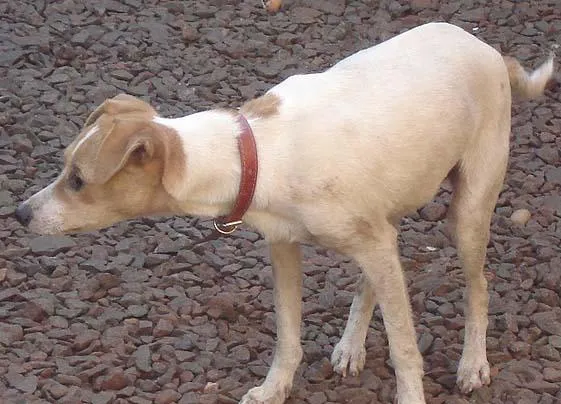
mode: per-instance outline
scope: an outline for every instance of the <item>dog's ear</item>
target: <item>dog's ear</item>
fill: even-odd
[[[132,120],[114,119],[110,128],[99,143],[92,140],[90,145],[86,144],[83,145],[85,155],[88,148],[87,157],[91,160],[82,170],[86,182],[96,184],[102,184],[106,182],[130,161],[140,164],[149,160],[154,154],[156,145],[155,138],[151,132],[151,126],[149,122],[145,120]]]
[[[154,122],[143,119],[114,119],[113,125],[102,141],[93,155],[95,160],[84,166],[93,168],[83,173],[85,181],[96,184],[102,184],[106,182],[128,164],[134,164],[138,166],[143,166],[153,163],[158,163],[151,166],[161,170],[162,185],[171,194],[180,183],[185,169],[185,159],[182,145],[177,133],[170,129]]]
[[[86,120],[84,126],[86,127],[95,123],[100,116],[104,114],[113,115],[140,112],[148,113],[151,115],[156,115],[156,111],[147,103],[133,96],[125,94],[120,94],[105,101],[92,112]]]

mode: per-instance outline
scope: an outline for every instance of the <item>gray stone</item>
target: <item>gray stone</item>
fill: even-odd
[[[76,245],[75,241],[71,238],[67,236],[57,236],[47,235],[45,236],[41,236],[31,239],[29,243],[32,253],[36,254],[43,255],[53,256],[61,252],[67,251]]]
[[[100,392],[93,395],[92,394],[91,400],[91,404],[108,404],[112,403],[116,396],[117,395],[113,392]]]
[[[4,345],[10,345],[15,342],[23,339],[23,328],[19,325],[8,324],[4,323],[0,323],[0,343]]]
[[[547,182],[557,185],[561,185],[561,167],[554,167],[546,170],[545,177]]]
[[[531,316],[532,321],[542,330],[552,335],[561,336],[561,322],[559,316],[553,311],[544,312],[536,313]]]
[[[152,361],[151,360],[151,354],[150,349],[148,345],[140,345],[134,353],[133,356],[135,360],[135,364],[138,369],[144,372],[148,372],[152,370],[151,365]]]
[[[8,384],[25,393],[33,393],[37,388],[37,384],[38,380],[36,376],[34,375],[23,376],[22,374],[12,372],[8,372],[5,376],[6,380],[7,380]]]

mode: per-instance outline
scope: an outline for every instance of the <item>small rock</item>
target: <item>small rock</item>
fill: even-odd
[[[430,0],[412,0],[410,4],[411,4],[411,8],[414,12],[418,12],[427,9],[434,9],[438,8],[438,1]]]
[[[13,372],[8,372],[5,376],[6,380],[8,384],[25,393],[32,393],[36,391],[37,385],[37,376],[33,375],[24,376],[21,374]]]
[[[52,397],[56,399],[60,399],[62,397],[67,394],[69,388],[62,384],[55,381],[53,381],[48,384],[45,388]]]
[[[548,311],[546,312],[542,312],[536,313],[531,316],[532,321],[542,330],[551,334],[561,336],[561,322],[558,317],[554,311]]]
[[[10,286],[17,286],[27,279],[27,275],[24,273],[17,271],[13,269],[9,269],[6,274],[6,279]]]
[[[82,381],[79,377],[72,375],[62,374],[60,374],[56,376],[56,380],[59,382],[64,385],[76,386],[80,386],[82,385]]]
[[[547,339],[549,340],[549,344],[553,346],[558,349],[561,349],[561,336],[557,335],[553,335],[555,336],[551,336]]]
[[[97,275],[97,277],[96,277],[98,281],[100,286],[105,289],[110,289],[118,286],[121,282],[119,277],[113,274],[107,273],[102,273]]]
[[[173,402],[177,402],[181,397],[181,393],[180,395],[176,390],[167,389],[158,393],[155,398],[154,401],[155,404],[169,404]]]
[[[140,345],[133,355],[135,359],[135,364],[138,369],[144,372],[148,372],[151,371],[151,354],[150,349],[148,345]]]
[[[518,209],[513,212],[511,216],[511,221],[516,224],[522,226],[524,226],[530,219],[531,218],[531,214],[529,210],[525,209]]]
[[[237,317],[237,314],[234,308],[234,297],[230,295],[226,294],[222,294],[217,296],[211,297],[207,303],[208,308],[207,313],[209,316],[215,319],[222,318],[227,319],[225,320],[235,321]]]
[[[124,388],[128,385],[128,380],[125,374],[122,369],[117,368],[109,372],[109,373],[102,383],[101,386],[103,390],[120,390]]]
[[[166,336],[170,335],[174,328],[173,324],[168,320],[164,319],[160,319],[157,324],[153,331],[153,336],[157,338]]]
[[[250,351],[244,346],[238,346],[232,349],[232,357],[242,363],[246,363],[249,362],[250,358]]]
[[[25,302],[21,309],[18,311],[18,315],[22,317],[28,318],[32,320],[37,322],[41,322],[50,315],[40,306],[35,302]]]
[[[219,391],[219,387],[218,383],[214,382],[208,382],[205,386],[203,390],[204,393],[207,394],[218,393]]]
[[[548,169],[545,174],[546,181],[552,184],[561,185],[561,167],[554,167]]]
[[[425,354],[429,349],[432,345],[434,338],[431,333],[427,332],[423,332],[420,337],[418,343],[419,350],[421,354]]]
[[[95,272],[102,272],[106,271],[106,261],[102,259],[99,259],[91,258],[81,262],[78,267],[83,270]]]
[[[61,252],[67,251],[71,248],[76,246],[75,242],[72,238],[65,236],[52,236],[49,235],[45,236],[41,236],[31,239],[29,243],[32,253],[36,254],[41,255],[53,256]]]
[[[312,393],[312,394],[307,397],[307,402],[310,404],[322,404],[326,402],[327,398],[324,392],[319,391],[319,392]]]
[[[561,383],[561,370],[549,367],[548,367],[543,370],[544,380],[554,383]]]
[[[91,400],[91,404],[109,404],[113,402],[115,398],[115,393],[111,392],[101,392],[96,394],[92,395]]]
[[[84,46],[87,42],[90,37],[90,34],[87,30],[83,29],[74,34],[73,36],[70,40],[70,42],[74,45],[80,45]]]
[[[190,43],[195,41],[199,39],[199,34],[196,28],[188,25],[185,25],[182,29],[182,36],[183,40],[187,43]]]
[[[328,358],[323,358],[317,362],[313,363],[308,369],[306,373],[307,378],[311,381],[319,383],[329,378],[333,375],[333,368]]]
[[[100,335],[99,331],[93,330],[87,330],[84,332],[78,333],[74,341],[74,347],[78,352],[88,347],[94,340],[99,339]]]
[[[175,349],[189,351],[194,348],[194,344],[192,340],[189,336],[185,335],[183,335],[183,336],[176,340],[173,345]]]
[[[559,152],[556,147],[549,145],[545,145],[541,148],[536,150],[536,154],[543,160],[547,163],[552,165],[558,162],[559,160]]]
[[[323,15],[320,11],[307,7],[293,7],[291,10],[291,22],[298,24],[312,24],[316,22]]]
[[[425,220],[434,222],[441,220],[445,217],[447,209],[443,204],[435,202],[431,202],[422,208],[420,212],[420,216]]]
[[[19,325],[14,325],[10,324],[0,323],[0,343],[4,345],[10,345],[14,342],[19,341],[23,339],[23,328]]]
[[[23,300],[23,298],[20,294],[18,289],[13,287],[11,288],[4,288],[0,290],[0,302],[5,301],[19,301]]]
[[[558,350],[551,346],[551,345],[548,344],[538,348],[538,352],[540,356],[551,361],[558,362],[561,360],[561,355]]]
[[[138,333],[142,335],[148,335],[152,333],[153,322],[146,320],[140,320],[138,324]]]
[[[142,305],[130,305],[127,310],[129,315],[136,318],[141,318],[145,316],[148,312],[148,310],[146,306]]]

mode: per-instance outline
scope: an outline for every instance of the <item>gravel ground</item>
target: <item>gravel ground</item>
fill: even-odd
[[[38,237],[21,228],[12,217],[16,204],[52,181],[62,166],[62,150],[78,132],[89,111],[106,98],[124,91],[148,99],[164,116],[177,116],[213,107],[237,106],[294,73],[318,71],[361,48],[369,46],[426,21],[445,20],[460,25],[505,53],[518,57],[529,68],[540,62],[555,43],[561,44],[561,0],[542,0],[538,2],[402,0],[398,1],[287,0],[278,14],[268,16],[258,0],[201,1],[117,0],[5,0],[0,3],[0,399],[4,403],[182,403],[236,403],[249,388],[260,383],[270,365],[275,334],[270,263],[264,241],[249,229],[193,248],[191,244],[211,231],[207,221],[182,217],[134,220],[99,232],[66,237]],[[462,272],[442,222],[449,199],[449,189],[443,188],[434,202],[402,222],[401,246],[426,374],[424,379],[427,403],[561,403],[561,193],[561,98],[558,84],[553,84],[539,101],[514,105],[512,156],[504,190],[496,209],[488,252],[490,320],[487,340],[493,383],[465,398],[453,386],[463,338]],[[389,363],[387,341],[378,309],[368,334],[366,370],[358,377],[336,377],[327,359],[342,332],[358,273],[354,263],[325,249],[306,246],[305,253],[303,360],[296,377],[290,403],[391,403],[396,383]],[[526,224],[519,224],[521,213],[511,214],[525,208],[532,215]]]

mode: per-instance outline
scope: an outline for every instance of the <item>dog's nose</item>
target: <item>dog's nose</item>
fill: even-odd
[[[16,209],[15,214],[15,216],[19,223],[25,226],[27,226],[30,222],[33,216],[33,212],[31,208],[28,204],[22,204]]]

